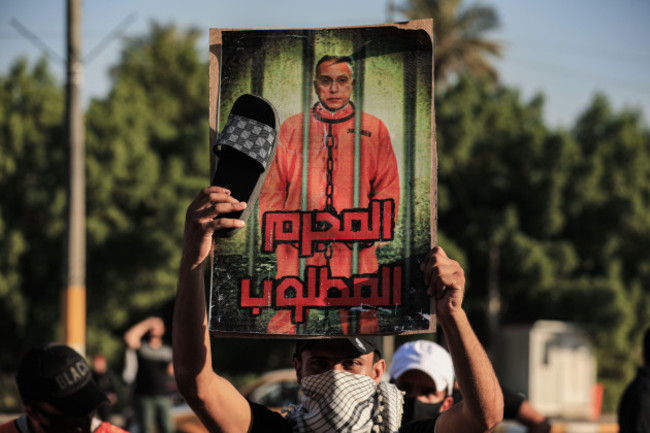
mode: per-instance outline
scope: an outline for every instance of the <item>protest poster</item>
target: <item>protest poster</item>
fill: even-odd
[[[436,241],[436,157],[432,62],[433,20],[421,20],[404,23],[362,27],[280,30],[254,30],[210,29],[210,145],[212,151],[236,101],[243,93],[261,96],[275,106],[279,120],[277,149],[260,193],[244,229],[217,242],[211,264],[209,315],[211,333],[221,335],[295,337],[432,332],[435,321],[418,264]],[[219,161],[211,150],[212,171]]]

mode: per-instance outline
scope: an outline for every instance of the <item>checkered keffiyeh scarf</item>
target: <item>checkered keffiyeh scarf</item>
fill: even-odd
[[[309,432],[318,433],[344,432],[355,433],[393,433],[398,431],[401,422],[403,398],[401,393],[394,385],[382,382],[378,385],[368,376],[334,370],[303,378],[301,385],[304,396],[301,404],[292,408],[285,417],[291,422],[294,432],[305,433]]]
[[[219,136],[217,141],[217,145],[223,145],[232,147],[254,159],[262,165],[266,169],[269,162],[269,156],[272,150],[276,135],[276,131],[270,126],[252,119],[237,115],[231,114],[222,132]]]

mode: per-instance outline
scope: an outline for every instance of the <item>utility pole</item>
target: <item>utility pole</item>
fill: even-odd
[[[68,158],[67,223],[65,284],[62,295],[62,311],[64,334],[64,342],[82,354],[85,354],[86,344],[86,317],[85,254],[86,250],[85,223],[85,163],[84,122],[81,104],[81,93],[83,85],[83,64],[81,58],[81,0],[67,0],[67,65],[66,110]]]
[[[66,84],[66,124],[67,134],[66,141],[68,161],[67,212],[67,235],[65,243],[63,272],[64,276],[61,294],[61,312],[64,342],[85,355],[86,337],[86,298],[85,275],[86,260],[85,215],[85,140],[84,117],[81,105],[81,96],[84,78],[83,67],[84,61],[81,56],[81,17],[82,13],[81,0],[67,0],[67,55],[65,61],[33,32],[13,17],[10,23],[17,31],[52,59],[66,64],[67,77]],[[88,57],[88,61],[100,54],[110,41],[120,36],[128,25],[135,19],[133,12],[124,20],[91,51]]]

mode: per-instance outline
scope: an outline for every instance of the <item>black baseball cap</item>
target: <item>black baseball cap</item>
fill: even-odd
[[[68,346],[59,344],[50,344],[32,349],[22,358],[17,375],[16,380],[21,397],[25,403],[47,402],[65,414],[71,416],[80,417],[88,415],[95,409],[108,400],[105,394],[92,379],[91,369],[83,357],[77,352]]]
[[[380,336],[355,336],[357,337],[333,338],[334,339],[345,339],[351,344],[358,353],[363,355],[375,352],[381,357],[382,340]],[[314,342],[323,341],[322,339],[305,339],[296,341],[296,350],[294,356],[298,356]]]

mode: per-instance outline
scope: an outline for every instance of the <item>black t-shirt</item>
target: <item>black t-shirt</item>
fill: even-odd
[[[503,387],[502,389],[504,397],[504,419],[516,419],[518,413],[521,406],[525,400],[524,396],[521,394]]]
[[[265,406],[255,403],[249,401],[252,414],[252,427],[249,433],[291,433],[292,431],[289,422],[280,414],[272,411]]]
[[[134,395],[155,396],[163,396],[169,394],[168,385],[168,367],[172,360],[172,351],[171,347],[164,345],[158,348],[154,348],[144,342],[141,347],[137,351],[138,368],[134,390]]]
[[[280,414],[272,411],[266,407],[249,401],[252,413],[252,428],[250,433],[291,433],[292,429],[288,421]],[[401,427],[399,433],[433,433],[437,417],[432,419],[426,420],[415,421]]]
[[[638,373],[634,380],[627,386],[619,403],[618,413],[618,417],[621,433],[636,432],[648,432],[650,428],[650,368],[643,367],[638,369]]]
[[[439,415],[434,418],[422,420],[413,421],[404,425],[400,427],[399,433],[434,433],[435,429],[435,425]]]

